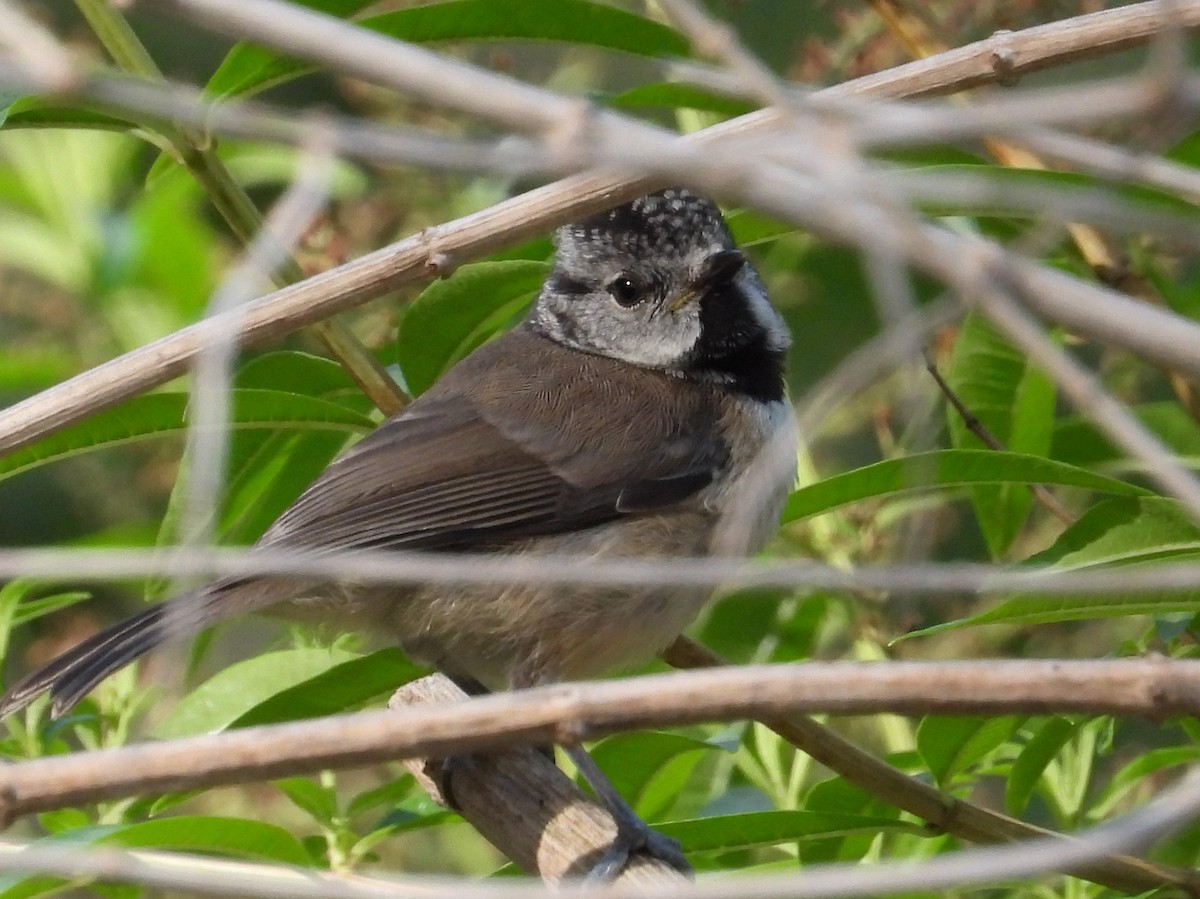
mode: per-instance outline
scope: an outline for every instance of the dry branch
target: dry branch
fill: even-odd
[[[445,707],[419,707],[396,711],[376,711],[15,763],[0,770],[0,804],[6,817],[111,798],[246,782],[413,757],[440,757],[515,746],[573,742],[626,730],[753,717],[775,718],[790,712],[937,714],[1036,714],[1062,712],[1129,714],[1157,719],[1172,714],[1200,714],[1200,661],[1155,659],[1105,661],[990,660],[977,662],[809,663],[696,670],[606,682],[569,684],[483,697]]]
[[[805,754],[874,796],[914,815],[940,831],[980,844],[995,844],[1062,835],[944,793],[928,783],[897,770],[811,718],[795,713],[780,717],[759,720]],[[1124,854],[1095,859],[1066,873],[1118,890],[1135,893],[1170,885],[1185,889],[1191,894],[1200,894],[1200,871],[1159,864]],[[712,651],[682,636],[662,656],[673,667],[688,669],[714,667],[728,664]]]

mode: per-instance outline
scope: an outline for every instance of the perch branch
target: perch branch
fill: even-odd
[[[524,747],[497,753],[455,757],[452,770],[453,807],[486,838],[525,871],[551,883],[586,875],[616,836],[616,826],[608,812],[579,789],[554,763],[536,748]],[[446,676],[435,674],[405,685],[394,696],[388,706],[394,710],[426,705],[448,705],[466,700],[468,696]],[[666,881],[682,881],[682,875],[663,861],[638,854],[622,872],[616,882],[654,889]],[[442,788],[445,765],[441,761],[412,757],[404,765],[439,804],[448,805]]]

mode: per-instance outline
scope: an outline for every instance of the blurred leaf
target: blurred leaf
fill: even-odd
[[[750,210],[733,210],[726,215],[726,221],[737,244],[744,247],[767,243],[784,236],[798,233],[799,229],[793,224],[774,219]]]
[[[1041,724],[1023,748],[1013,763],[1005,784],[1005,809],[1011,815],[1019,817],[1023,815],[1034,790],[1047,766],[1078,730],[1078,722],[1062,717],[1053,717]]]
[[[308,856],[297,839],[282,828],[263,822],[231,817],[181,816],[156,819],[123,826],[95,842],[104,845],[117,845],[128,848],[160,848],[196,852],[216,853],[240,858],[259,859],[304,866],[308,865]]]
[[[55,461],[99,448],[124,445],[138,440],[183,432],[188,396],[180,393],[159,393],[136,397],[115,408],[98,413],[80,423],[0,458],[0,479]],[[230,425],[232,429],[255,428],[363,432],[373,428],[373,422],[367,417],[337,404],[314,398],[272,390],[234,390]]]
[[[447,280],[434,282],[409,305],[401,322],[397,343],[398,360],[411,395],[417,396],[424,392],[452,365],[475,348],[522,306],[539,289],[549,270],[548,263],[528,260],[495,261],[463,266]]]
[[[592,748],[591,755],[623,797],[645,817],[655,819],[674,798],[690,770],[699,759],[700,752],[722,749],[714,744],[677,734],[658,732],[644,732],[635,734],[619,734],[605,739]],[[652,783],[671,762],[684,756],[693,756],[686,770],[675,772],[677,778],[663,790],[650,791]]]
[[[320,717],[346,712],[372,699],[395,690],[428,670],[414,664],[397,648],[388,648],[336,664],[305,680],[275,694],[242,714],[227,727],[235,728]]]
[[[362,27],[414,44],[463,40],[511,40],[516,39],[558,41],[622,51],[645,56],[686,56],[690,45],[679,33],[664,25],[611,6],[580,0],[450,0],[419,7],[401,9],[355,21]],[[314,67],[248,44],[235,45],[207,85],[207,92],[220,96],[254,93],[311,71]],[[349,13],[362,8],[352,4]]]
[[[1114,447],[1109,438],[1094,425],[1079,416],[1063,417],[1056,423],[1051,453],[1055,459],[1075,465],[1089,467],[1126,459],[1126,454]],[[1137,419],[1163,441],[1170,450],[1182,458],[1200,462],[1200,425],[1178,401],[1158,401],[1131,406],[1129,410]],[[1130,459],[1129,466],[1136,464]]]
[[[382,805],[395,805],[414,791],[414,781],[411,775],[403,775],[381,785],[358,794],[349,803],[346,810],[347,815],[352,817],[374,809]]]
[[[923,835],[928,832],[919,825],[892,818],[861,815],[803,811],[767,811],[719,816],[658,824],[656,829],[680,841],[685,852],[713,851],[807,840],[839,838],[858,833],[874,836],[887,832],[904,832]]]
[[[16,611],[23,598],[36,588],[36,582],[28,579],[17,579],[0,586],[0,659],[6,658],[9,639],[14,622]]]
[[[733,117],[749,113],[759,107],[746,101],[709,91],[694,85],[675,82],[665,82],[641,85],[621,93],[601,98],[604,105],[620,109],[633,109],[650,107],[687,108],[717,113],[724,116]]]
[[[965,320],[957,336],[947,382],[968,411],[978,418],[1008,452],[1044,456],[1049,452],[1054,416],[1055,393],[1053,382],[1040,371],[1029,365],[1025,357],[1000,336],[981,314],[972,313]],[[1027,487],[1013,484],[973,486],[972,496],[978,522],[993,558],[1002,558],[1015,538],[1029,511],[1033,497]],[[954,409],[947,407],[952,442],[957,449],[987,447],[971,432]]]
[[[1093,802],[1088,814],[1089,819],[1098,821],[1113,813],[1124,797],[1140,783],[1155,774],[1168,768],[1191,764],[1200,759],[1200,746],[1171,746],[1149,749],[1131,761],[1113,775]]]
[[[116,846],[128,849],[165,849],[214,854],[233,858],[275,862],[310,867],[311,860],[297,839],[285,830],[275,825],[233,817],[182,816],[157,819],[124,825],[91,826],[77,827],[38,841],[34,845],[58,846],[69,845]],[[61,892],[72,883],[64,879],[40,875],[30,877],[10,876],[0,878],[0,899],[21,899]]]
[[[42,597],[24,602],[19,605],[12,620],[12,626],[21,626],[47,615],[61,610],[91,598],[91,593],[83,591],[72,591]]]
[[[938,784],[944,788],[949,788],[957,776],[984,759],[990,753],[1009,739],[1021,725],[1024,719],[1013,716],[1002,716],[991,718],[960,716],[941,716],[931,715],[922,719],[917,728],[917,748]]]
[[[90,827],[92,822],[88,815],[83,810],[75,808],[65,808],[39,813],[37,817],[40,825],[50,834],[82,828]]]
[[[1044,565],[1060,571],[1082,570],[1112,566],[1116,572],[1156,562],[1200,559],[1200,530],[1175,501],[1154,497],[1108,499],[1097,503],[1067,529],[1049,549],[1027,560],[1029,564]],[[925,635],[965,627],[999,623],[1029,625],[1093,618],[1148,614],[1155,615],[1181,612],[1195,613],[1200,607],[1200,589],[1166,593],[1108,592],[1095,596],[1025,595],[1013,597],[978,615],[929,627],[904,636]]]
[[[221,251],[216,232],[204,215],[201,190],[193,178],[164,179],[140,193],[128,214],[136,246],[134,272],[137,282],[154,292],[153,304],[171,317],[169,329],[178,329],[200,318],[217,284],[214,261]]]
[[[824,513],[849,503],[869,498],[890,496],[906,490],[999,484],[1046,484],[1076,487],[1103,492],[1136,495],[1150,492],[1131,484],[1039,456],[989,450],[958,449],[932,451],[880,462],[827,478],[793,492],[786,504],[782,519],[785,523]]]
[[[319,784],[310,778],[294,777],[274,781],[275,785],[299,808],[307,813],[323,825],[329,825],[338,815],[338,808],[334,791]]]
[[[39,97],[22,97],[0,111],[0,126],[6,130],[38,128],[91,129],[125,132],[129,132],[141,127],[136,122],[78,106],[62,106],[62,101]]]
[[[772,632],[778,613],[780,603],[791,591],[756,588],[749,588],[725,595],[711,608],[705,617],[697,637],[702,644],[732,661],[744,663],[750,662],[766,636]]]
[[[270,652],[225,668],[181,699],[168,715],[153,731],[156,738],[167,739],[222,731],[277,695],[357,656],[343,650],[329,649],[295,649]]]

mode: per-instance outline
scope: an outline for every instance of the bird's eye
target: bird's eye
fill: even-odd
[[[628,308],[636,305],[644,298],[644,290],[641,284],[628,276],[623,275],[610,282],[607,289],[615,301],[622,306]]]

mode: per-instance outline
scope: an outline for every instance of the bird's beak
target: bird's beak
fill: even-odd
[[[668,303],[668,310],[673,313],[677,312],[696,301],[712,288],[733,278],[747,262],[746,258],[739,250],[731,249],[717,252],[707,260],[704,271],[690,284]]]

